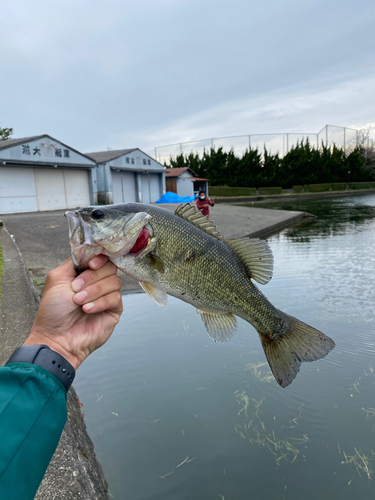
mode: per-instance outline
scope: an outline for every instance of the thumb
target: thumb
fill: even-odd
[[[75,270],[73,264],[71,257],[61,264],[56,268],[51,270],[47,275],[46,286],[45,288],[49,288],[56,285],[56,284],[70,282],[76,278],[77,274]]]

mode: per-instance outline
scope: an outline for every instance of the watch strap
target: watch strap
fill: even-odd
[[[9,359],[6,364],[15,363],[29,363],[37,365],[45,369],[54,375],[64,386],[67,392],[75,377],[75,370],[71,364],[60,354],[52,350],[47,345],[23,345],[16,349]]]

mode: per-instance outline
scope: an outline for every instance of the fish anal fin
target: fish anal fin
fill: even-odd
[[[144,281],[139,281],[140,285],[147,295],[158,305],[162,307],[167,305],[167,303],[168,297],[166,292],[155,287],[155,286],[148,282]]]
[[[228,341],[234,334],[237,328],[237,321],[235,316],[231,313],[219,314],[201,310],[197,309],[197,311],[201,316],[207,331],[210,337],[216,342],[222,343]]]
[[[175,214],[179,217],[190,223],[199,229],[212,236],[217,239],[222,240],[223,238],[218,231],[216,227],[213,222],[209,220],[207,216],[202,215],[202,213],[194,206],[190,205],[190,203],[187,203],[183,205],[182,204],[177,207]]]
[[[226,240],[226,243],[237,253],[248,269],[250,277],[261,284],[266,284],[271,280],[273,273],[273,256],[272,251],[267,242],[263,240],[243,238],[244,239],[230,240]]]
[[[334,341],[326,335],[293,317],[283,313],[288,326],[288,330],[287,334],[274,340],[270,339],[259,333],[263,349],[272,372],[279,385],[284,388],[288,386],[295,378],[300,368],[301,362],[309,362],[321,359],[327,355],[335,346]]]

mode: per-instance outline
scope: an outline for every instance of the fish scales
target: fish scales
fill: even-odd
[[[252,281],[267,283],[272,275],[273,257],[267,243],[259,240],[244,239],[224,241],[210,222],[192,207],[186,205],[178,208],[175,213],[159,207],[135,203],[99,207],[89,207],[65,214],[69,220],[73,260],[78,271],[82,271],[94,254],[103,253],[122,271],[140,282],[143,289],[158,305],[167,305],[167,295],[174,296],[196,307],[210,336],[216,341],[227,341],[235,332],[237,325],[235,316],[239,316],[248,322],[257,330],[271,370],[279,384],[284,387],[290,384],[298,372],[301,362],[317,360],[325,356],[334,346],[334,342],[324,334],[276,308]],[[144,241],[144,248],[139,247]]]

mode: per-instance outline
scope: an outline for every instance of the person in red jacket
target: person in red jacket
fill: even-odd
[[[209,206],[213,206],[216,204],[207,197],[206,196],[205,191],[200,191],[199,193],[199,197],[196,201],[196,207],[201,211],[203,215],[209,216]]]

